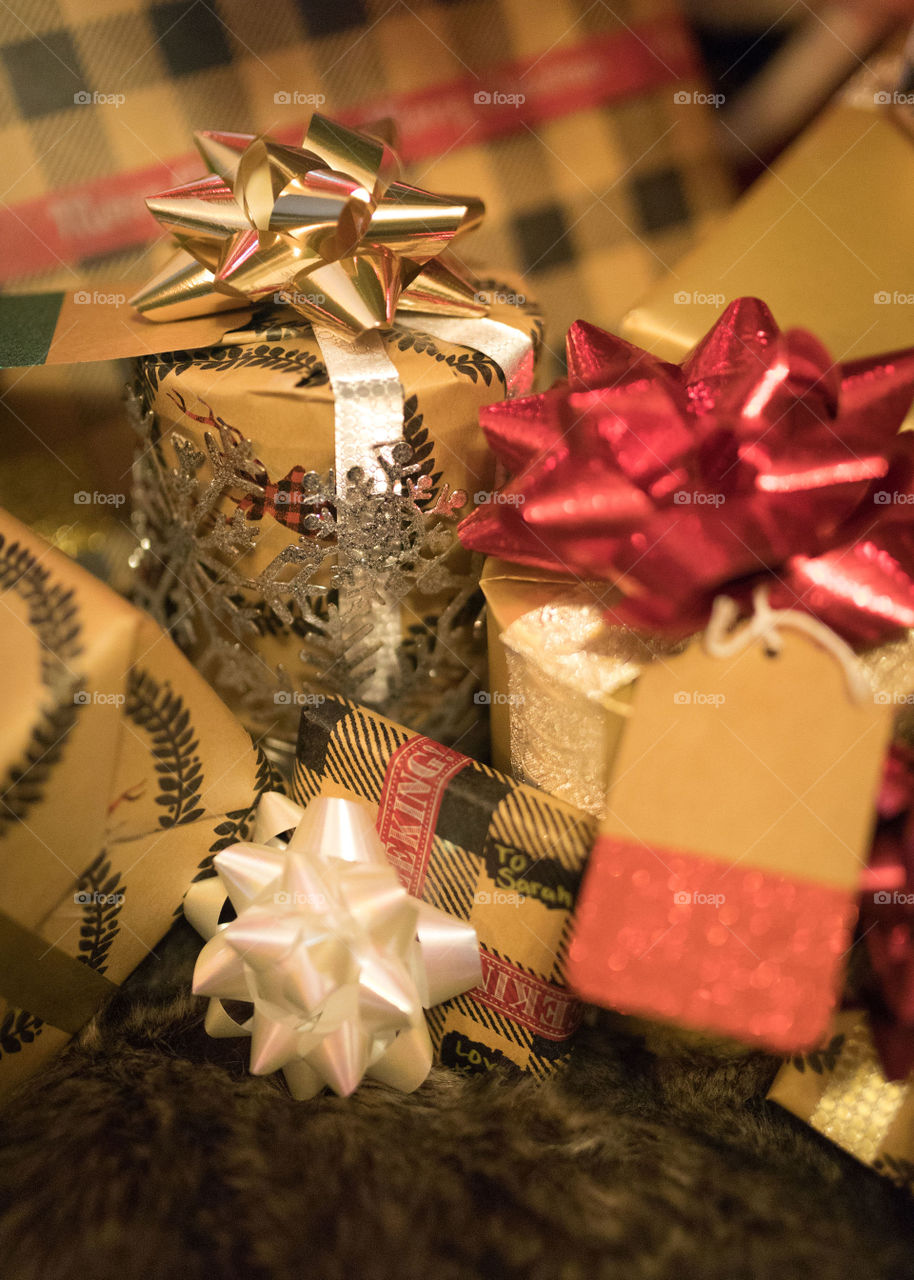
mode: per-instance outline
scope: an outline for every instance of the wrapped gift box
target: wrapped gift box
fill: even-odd
[[[580,313],[611,326],[729,203],[731,186],[720,159],[700,58],[675,0],[629,0],[610,9],[576,0],[503,0],[485,5],[469,0],[414,11],[371,3],[286,8],[274,24],[232,8],[230,33],[213,12],[196,8],[176,22],[148,0],[117,0],[98,15],[65,10],[30,19],[34,35],[13,23],[0,60],[0,83],[8,108],[1,134],[10,186],[10,209],[0,217],[0,279],[73,289],[73,265],[107,282],[132,269],[131,249],[156,235],[142,197],[199,176],[188,142],[194,128],[280,133],[289,142],[313,106],[357,126],[388,115],[403,121],[403,152],[415,182],[440,190],[477,192],[490,212],[473,257],[524,272],[550,315],[549,347],[560,351],[562,333]],[[47,146],[47,120],[69,139],[65,148]],[[66,50],[62,63],[48,46]]]
[[[208,873],[213,853],[243,836],[256,798],[272,781],[271,768],[242,728],[154,622],[7,515],[0,512],[0,578],[4,607],[0,616],[0,684],[5,711],[0,816],[0,1087],[5,1093],[54,1053],[152,949],[169,927],[192,878]]]
[[[849,1153],[914,1193],[914,1096],[910,1080],[888,1081],[882,1072],[866,1015],[860,1010],[847,1010],[837,1015],[823,1044],[812,1052],[786,1059],[768,1092],[768,1098],[794,1114]]]
[[[681,360],[730,300],[743,294],[763,297],[784,326],[801,326],[814,332],[843,361],[909,346],[914,328],[914,276],[911,269],[914,237],[909,211],[914,194],[914,136],[905,122],[912,110],[895,105],[891,62],[864,73],[796,141],[704,241],[676,265],[626,317],[621,330],[627,338],[667,360]]]
[[[354,485],[348,502],[338,502],[336,477],[351,465],[352,436],[345,415],[359,406],[340,404],[313,330],[286,309],[284,319],[262,318],[227,334],[218,346],[146,357],[138,362],[133,418],[142,439],[134,476],[136,520],[146,551],[139,570],[141,601],[178,639],[216,689],[254,728],[293,740],[300,704],[326,689],[369,703],[424,731],[458,738],[479,716],[472,700],[485,672],[478,580],[482,558],[465,552],[456,540],[456,515],[492,493],[495,466],[478,425],[478,408],[503,397],[507,389],[503,368],[482,351],[423,334],[401,322],[377,339],[395,370],[404,411],[400,439],[360,445],[364,483]],[[524,343],[537,341],[540,319],[530,303],[492,302],[488,317]]]
[[[578,580],[489,557],[480,580],[487,604],[490,731],[493,764],[518,780],[534,785],[597,817],[605,817],[607,783],[625,726],[632,712],[632,700],[640,673],[653,661],[680,651],[681,643],[605,622],[605,608],[621,596],[610,584]],[[910,635],[859,654],[857,659],[880,701],[896,704],[897,731],[909,735],[914,724],[908,693],[914,681],[914,642]]]
[[[319,794],[357,796],[379,807],[378,832],[407,891],[475,927],[482,947],[483,985],[428,1011],[429,1024],[438,1055],[445,1064],[465,1070],[480,1069],[504,1059],[538,1075],[549,1074],[568,1055],[569,1040],[581,1017],[581,1006],[564,985],[564,963],[575,893],[593,836],[593,821],[569,806],[513,781],[457,752],[343,700],[330,699],[303,711],[292,792],[302,805]]]

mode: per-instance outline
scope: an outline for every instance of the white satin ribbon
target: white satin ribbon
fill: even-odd
[[[402,440],[404,394],[397,370],[387,355],[382,339],[374,331],[358,338],[347,338],[325,327],[313,327],[335,398],[335,463],[337,496],[344,499],[349,471],[358,466],[373,481],[376,493],[383,494],[389,482],[378,462],[379,449]],[[353,644],[370,619],[370,637],[377,647],[373,655],[374,671],[359,692],[363,701],[383,702],[398,671],[397,651],[403,634],[399,601],[373,600],[366,611],[364,595],[341,590],[339,597],[340,622],[349,644]],[[372,534],[347,522],[344,503],[338,507],[338,554],[341,568],[359,572],[361,543]],[[380,593],[384,584],[374,581],[369,585]]]

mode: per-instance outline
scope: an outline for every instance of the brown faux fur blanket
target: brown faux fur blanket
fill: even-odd
[[[762,1055],[725,1059],[686,1051],[654,1053],[640,1039],[604,1025],[583,1033],[569,1073],[548,1087],[504,1073],[466,1079],[438,1069],[418,1093],[406,1097],[369,1084],[351,1098],[294,1103],[279,1084],[245,1074],[243,1042],[211,1041],[202,1031],[202,1004],[186,993],[198,939],[182,922],[109,1008],[52,1068],[36,1079],[0,1114],[0,1276],[5,1280],[541,1280],[768,1280],[914,1277],[914,1206],[908,1197],[763,1098],[777,1063]]]

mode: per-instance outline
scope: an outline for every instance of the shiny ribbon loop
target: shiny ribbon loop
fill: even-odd
[[[501,322],[486,318],[471,320],[422,316],[409,318],[408,327],[414,330],[445,341],[481,351],[488,356],[501,368],[505,378],[507,398],[527,394],[533,385],[534,365],[532,343],[525,333]]]
[[[409,896],[389,864],[375,829],[371,807],[348,799],[320,797],[304,810],[278,793],[265,793],[258,807],[252,841],[231,846],[213,859],[218,876],[192,885],[185,902],[186,916],[207,941],[195,966],[193,990],[211,997],[205,1027],[212,1036],[250,1035],[252,1073],[265,1075],[281,1068],[294,1097],[304,1100],[327,1086],[345,1097],[367,1076],[408,1092],[420,1086],[432,1065],[432,1046],[422,1010],[466,991],[482,982],[477,935],[471,926]],[[253,1006],[252,1014],[241,1022],[224,1006],[223,1000],[245,1001]],[[236,918],[220,925],[228,901]],[[293,831],[287,844],[280,835]]]
[[[279,294],[308,320],[353,335],[392,324],[397,309],[460,317],[485,316],[472,281],[442,256],[456,238],[480,224],[485,209],[479,199],[435,194],[399,181],[400,160],[384,138],[349,129],[314,112],[299,147],[285,146],[263,136],[203,131],[194,140],[212,175],[147,199],[148,209],[181,246],[171,261],[130,301],[153,321],[179,319],[275,298]]]
[[[811,333],[780,330],[763,302],[747,297],[734,302],[681,365],[671,364],[580,321],[567,334],[569,380],[544,393],[486,407],[480,415],[489,443],[513,476],[500,501],[474,511],[460,526],[461,541],[472,549],[586,580],[614,580],[627,596],[608,617],[638,630],[685,636],[705,626],[715,598],[724,593],[747,605],[759,580],[768,584],[772,607],[810,612],[852,644],[873,644],[914,625],[914,434],[898,430],[914,396],[914,348],[844,364],[835,363]]]

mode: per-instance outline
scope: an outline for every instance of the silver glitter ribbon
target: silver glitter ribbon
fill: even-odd
[[[501,368],[505,378],[508,398],[527,394],[532,388],[534,370],[532,340],[524,333],[506,324],[489,319],[436,318],[424,315],[410,318],[408,326],[416,331],[455,344],[477,349],[490,358]]]
[[[314,331],[330,381],[335,403],[335,459],[337,494],[342,499],[350,472],[356,467],[374,481],[377,493],[383,493],[387,480],[378,463],[378,452],[402,439],[405,397],[398,373],[377,331],[355,338],[346,337],[326,327],[314,326]],[[495,361],[504,374],[508,398],[525,394],[533,387],[533,341],[521,331],[493,319],[410,317],[407,328],[479,351]],[[339,607],[343,629],[369,631],[375,647],[373,673],[361,693],[366,702],[382,702],[398,669],[397,651],[403,636],[399,600],[384,599],[384,583],[372,582],[378,598],[366,620],[356,597],[350,602],[345,591],[339,593]],[[344,514],[339,539],[339,563],[343,575],[361,572],[360,564],[367,562],[371,530],[347,528]],[[345,514],[345,503],[340,502],[340,511]]]
[[[336,797],[317,797],[305,810],[277,792],[267,792],[259,801],[252,841],[233,845],[213,858],[217,876],[192,884],[185,900],[185,915],[207,941],[195,965],[193,991],[211,996],[205,1027],[212,1037],[251,1036],[251,1073],[268,1074],[281,1069],[294,1097],[305,1100],[328,1086],[341,1096],[349,1095],[366,1076],[409,1093],[427,1078],[434,1054],[423,1010],[471,989],[482,981],[478,941],[474,927],[410,896],[390,864],[374,826],[375,813],[367,803]],[[242,1000],[254,1006],[251,1016],[239,1022],[222,1000]],[[228,900],[237,918],[221,925]],[[292,829],[288,845],[279,837]]]
[[[848,1032],[833,1072],[825,1076],[825,1087],[809,1119],[810,1125],[865,1163],[873,1163],[879,1154],[906,1098],[910,1087],[907,1081],[891,1082],[885,1079],[867,1024],[862,1020]]]
[[[344,498],[349,472],[358,467],[373,481],[377,492],[383,493],[387,480],[378,463],[378,451],[402,438],[404,395],[398,372],[386,352],[380,335],[374,331],[359,338],[347,338],[327,327],[313,327],[334,395],[335,413],[335,473],[338,499]],[[354,632],[369,623],[376,648],[373,673],[361,693],[366,701],[382,702],[398,669],[397,650],[403,634],[398,602],[380,598],[372,605],[370,620],[352,613],[362,608],[356,596],[342,589],[339,594],[339,606],[343,631]],[[370,530],[347,527],[345,518],[346,506],[342,500],[338,509],[342,516],[338,549],[342,574],[363,572],[359,565]],[[383,583],[375,583],[376,592],[383,592]]]
[[[606,785],[614,753],[630,711],[631,686],[648,663],[681,647],[659,639],[642,637],[626,627],[609,625],[604,620],[605,605],[600,595],[606,584],[581,585],[563,592],[557,583],[555,600],[518,616],[501,634],[508,676],[509,736],[512,774],[600,818],[605,815]]]

